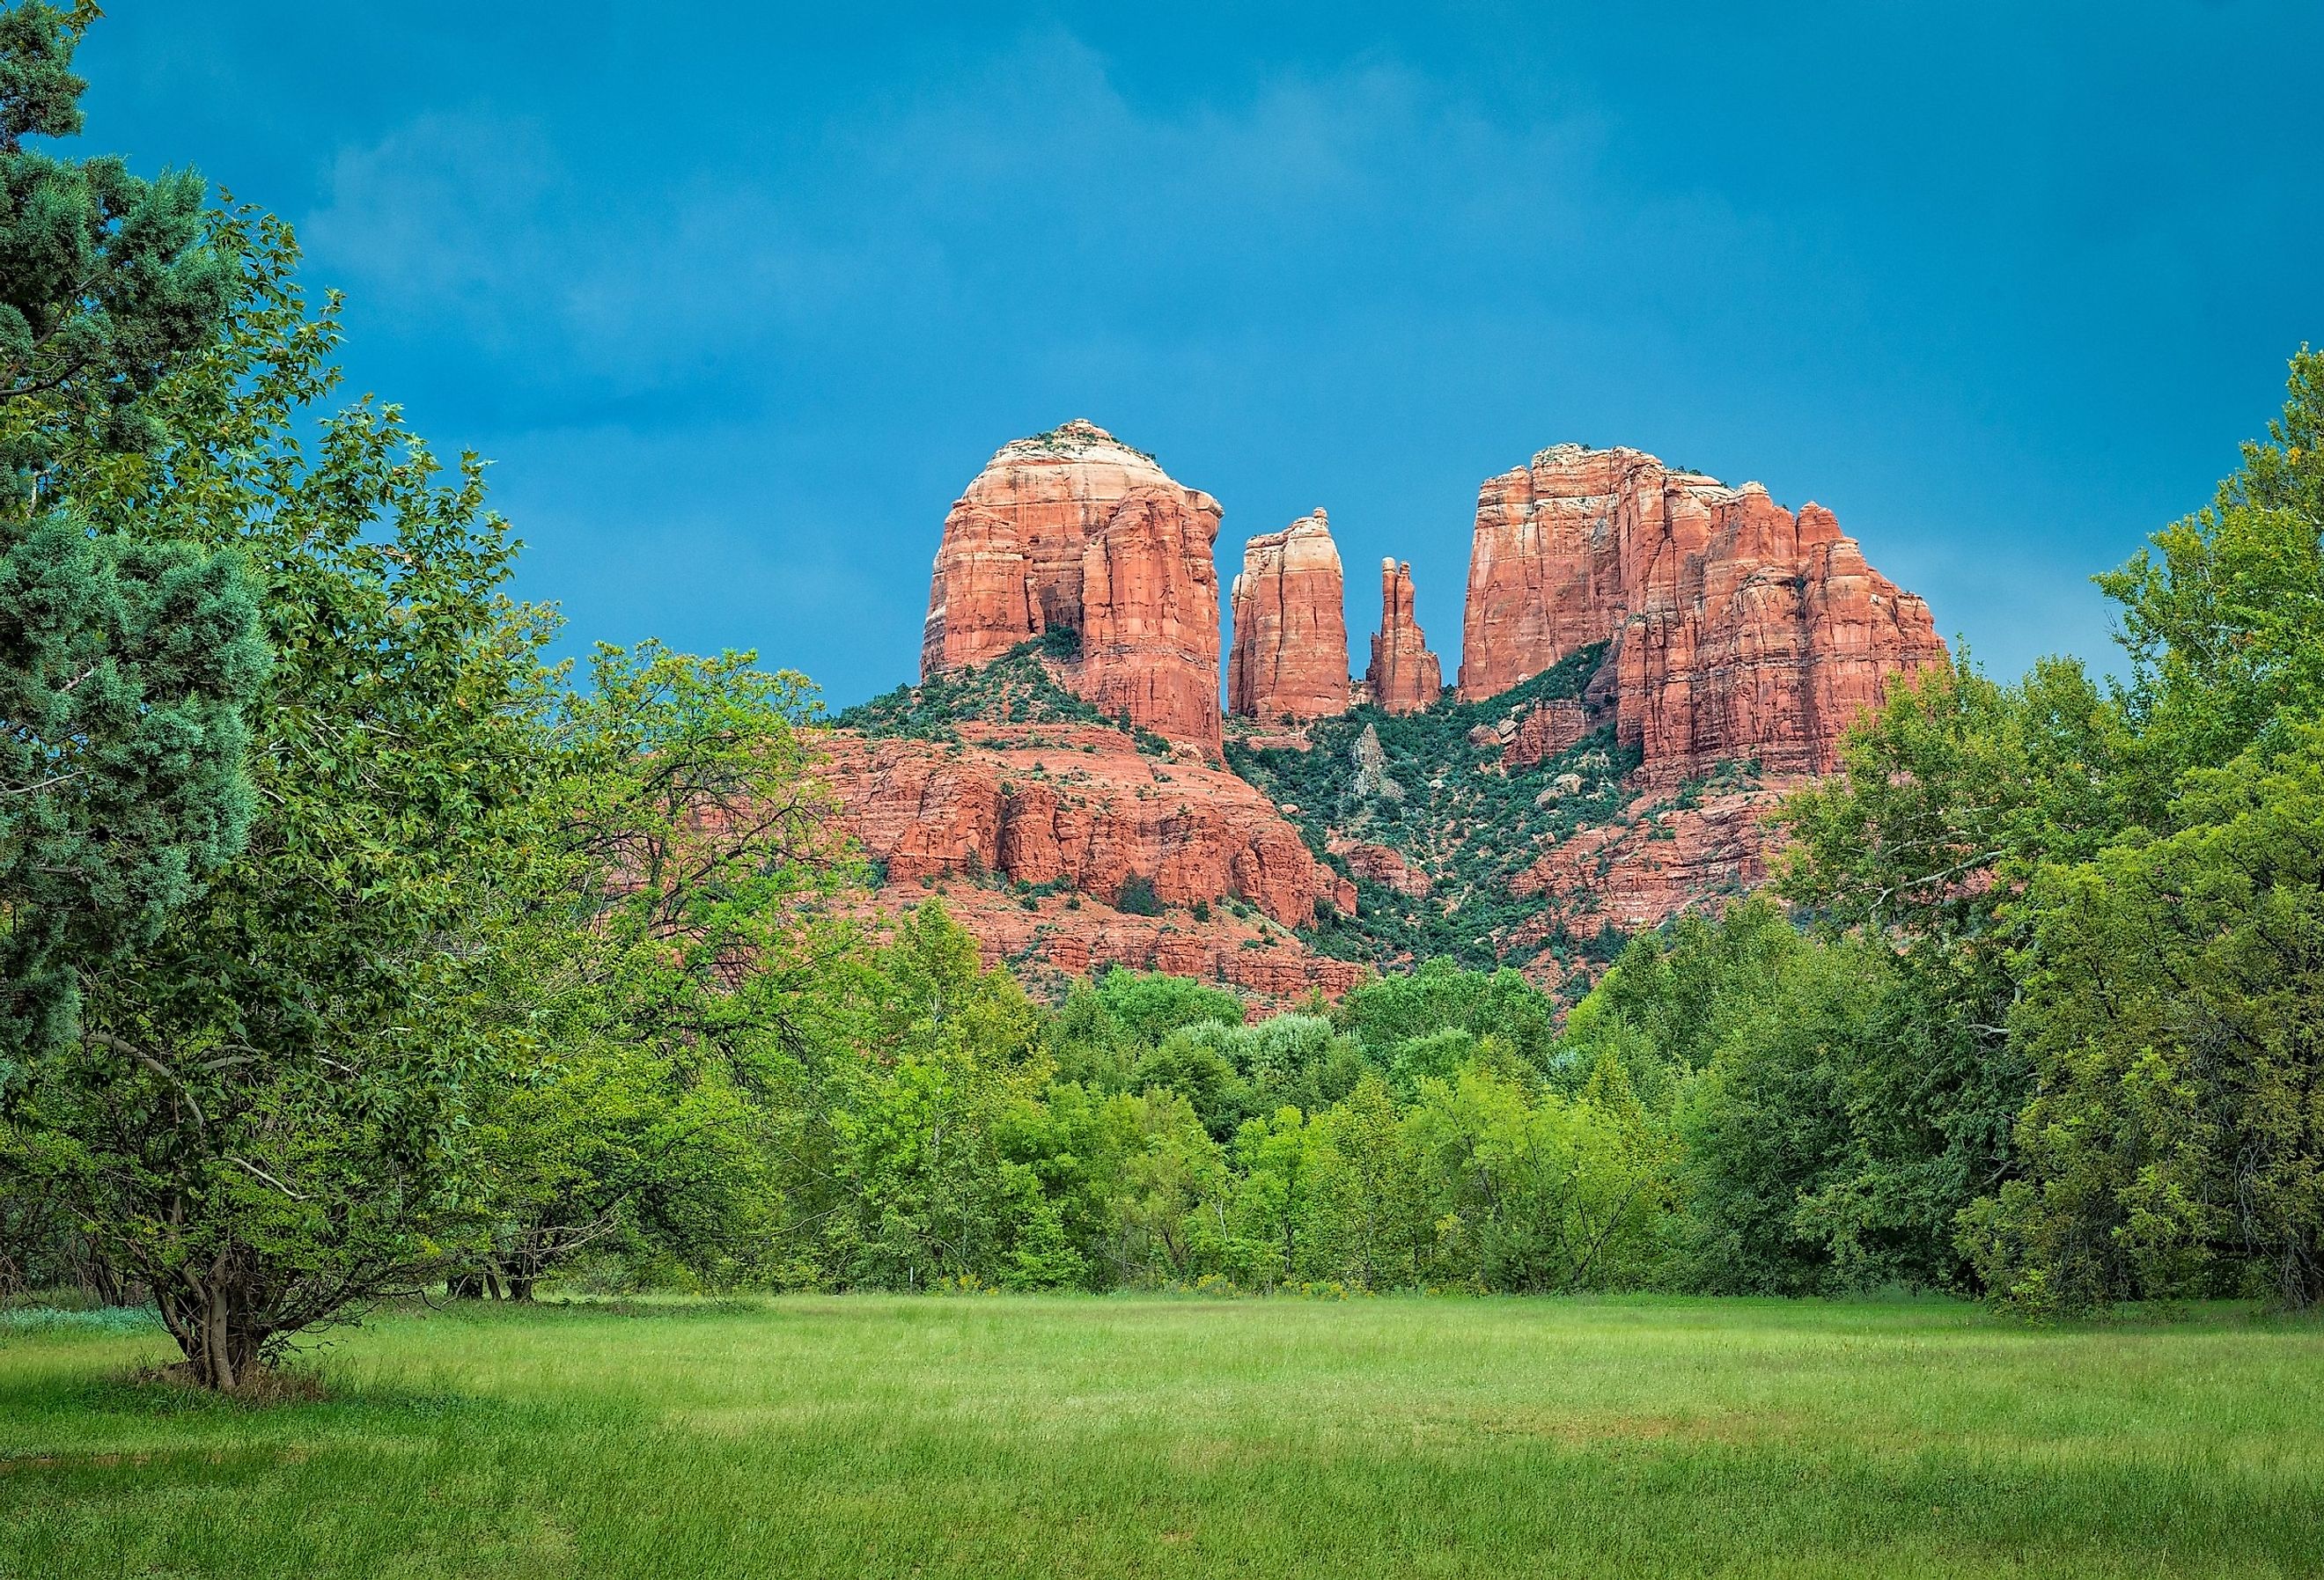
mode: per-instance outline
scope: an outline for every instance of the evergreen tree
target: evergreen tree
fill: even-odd
[[[158,384],[224,330],[234,271],[205,227],[202,181],[190,171],[140,180],[117,158],[67,159],[25,148],[25,137],[64,138],[80,132],[82,80],[69,70],[73,52],[96,10],[85,2],[68,14],[35,1],[0,12],[0,1102],[14,1067],[75,1033],[82,978],[153,934],[241,845],[251,816],[243,715],[267,668],[253,593],[237,556],[93,525],[77,494],[90,470],[145,465],[163,436],[152,399]]]

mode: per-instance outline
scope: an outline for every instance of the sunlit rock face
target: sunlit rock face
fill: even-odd
[[[1250,538],[1231,592],[1232,643],[1228,660],[1227,711],[1234,716],[1268,720],[1291,720],[1335,716],[1348,710],[1351,697],[1342,565],[1323,510],[1320,507],[1283,531]]]
[[[1836,766],[1839,740],[1860,707],[1878,703],[1890,678],[1941,660],[1945,651],[1925,603],[1872,569],[1828,511],[1811,503],[1794,515],[1755,483],[1733,489],[1704,475],[1672,468],[1644,451],[1561,445],[1482,485],[1475,523],[1459,687],[1464,698],[1495,696],[1585,645],[1611,641],[1619,738],[1641,748],[1643,780],[1668,783],[1700,774],[1720,761],[1756,760],[1769,773],[1823,772]]]
[[[1365,686],[1370,698],[1389,713],[1408,713],[1431,706],[1443,692],[1439,657],[1428,650],[1414,614],[1414,586],[1410,564],[1387,559],[1382,562],[1382,610],[1379,631],[1374,635]]]
[[[1217,501],[1171,479],[1152,458],[1077,419],[1051,432],[1006,444],[972,483],[948,513],[936,559],[922,646],[922,679],[950,669],[987,661],[1028,640],[1060,629],[1078,634],[1078,654],[1061,666],[1064,683],[1106,713],[1214,754],[1220,748],[1218,611],[1213,546],[1222,515]]]

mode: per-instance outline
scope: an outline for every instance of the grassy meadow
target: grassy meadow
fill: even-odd
[[[160,1334],[76,1316],[0,1325],[0,1574],[15,1577],[1019,1575],[2279,1575],[2324,1573],[2324,1326],[2213,1309],[2163,1323],[2031,1330],[1960,1304],[1637,1300],[802,1298],[389,1313],[301,1361],[321,1397],[260,1408],[134,1379],[168,1353]]]

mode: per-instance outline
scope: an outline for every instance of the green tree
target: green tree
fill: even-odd
[[[795,1158],[823,1160],[788,1200],[797,1234],[813,1241],[821,1279],[844,1286],[918,1289],[962,1280],[1038,1287],[1078,1280],[1085,1272],[1040,1169],[1025,1157],[1027,1109],[1047,1086],[1050,1069],[1039,1042],[1039,1013],[1007,973],[982,967],[976,940],[932,899],[899,919],[891,940],[876,952],[853,1049],[834,1052],[818,1072],[802,1118],[807,1131],[828,1130],[827,1143],[807,1133],[785,1144]]]
[[[1496,1036],[1525,1061],[1544,1066],[1552,1055],[1555,1036],[1556,1006],[1550,997],[1511,968],[1488,972],[1467,970],[1448,958],[1427,959],[1408,974],[1388,975],[1366,983],[1346,995],[1333,1017],[1341,1028],[1354,1037],[1375,1062],[1384,1068],[1392,1064],[1397,1045],[1448,1030],[1462,1030],[1476,1038]]]
[[[1960,1286],[1972,1280],[1945,1226],[1958,1211],[2015,1174],[2013,1128],[2034,1087],[2030,1065],[2009,1024],[2022,986],[2014,954],[2026,940],[2016,901],[2043,862],[2094,853],[2125,824],[2121,766],[2131,746],[2120,707],[2070,661],[2043,661],[2018,686],[1998,686],[1960,659],[1894,687],[1884,707],[1858,721],[1843,742],[1841,773],[1788,799],[1782,812],[1794,841],[1781,862],[1776,885],[1824,930],[1887,949],[1904,997],[1895,1003],[1887,1058],[1857,1067],[1858,1107],[1873,1124],[1858,1137],[1862,1154],[1845,1199],[1831,1197],[1829,1234],[1868,1245],[1868,1231],[1892,1241],[1886,1257],[1919,1280]],[[1914,1253],[1893,1241],[1908,1197],[1926,1231]]]
[[[74,1033],[82,974],[102,970],[119,948],[144,941],[243,841],[251,815],[243,715],[266,668],[254,599],[237,557],[96,528],[76,498],[89,463],[132,464],[161,441],[152,397],[158,383],[222,332],[234,270],[205,227],[203,181],[189,171],[144,182],[114,157],[70,160],[25,149],[25,136],[69,137],[81,132],[83,82],[69,64],[96,8],[20,4],[0,14],[0,1098],[10,1066]]]
[[[2134,668],[2124,702],[2137,744],[2128,766],[2135,814],[2124,820],[2156,829],[2181,825],[2168,811],[2183,773],[2227,762],[2255,746],[2262,763],[2291,746],[2296,724],[2324,716],[2324,354],[2305,349],[2291,362],[2285,406],[2270,426],[2270,440],[2246,443],[2240,467],[2220,484],[2211,506],[2163,530],[2126,566],[2097,579],[2121,608],[2120,636]]]
[[[2324,725],[2291,727],[2278,753],[2252,750],[2224,768],[2193,772],[2182,788],[2181,814],[2191,827],[2159,839],[2136,835],[2092,861],[2045,872],[2028,901],[2037,935],[2018,1021],[2041,1082],[2017,1128],[2028,1174],[1963,1214],[1963,1237],[1988,1286],[2031,1310],[2080,1309],[2123,1298],[2264,1293],[2296,1309],[2324,1300]]]
[[[1534,1293],[1638,1287],[1649,1279],[1659,1252],[1657,1231],[1671,1203],[1671,1149],[1666,1132],[1646,1116],[1610,1056],[1600,1058],[1582,1096],[1527,1089],[1488,1069],[1464,1069],[1450,1081],[1429,1081],[1405,1123],[1406,1156],[1426,1188],[1431,1242],[1425,1253],[1432,1282],[1504,1291]]]
[[[529,881],[512,880],[500,956],[508,965],[504,998],[539,1054],[479,1123],[493,1141],[493,1224],[490,1259],[463,1287],[524,1296],[560,1261],[586,1249],[615,1244],[673,1259],[700,1278],[742,1277],[767,1234],[766,1108],[792,1088],[805,1051],[825,1041],[827,988],[859,947],[855,929],[831,915],[830,900],[858,874],[828,799],[812,775],[815,705],[803,677],[759,671],[746,653],[696,659],[648,642],[631,651],[601,646],[592,657],[588,685],[560,698],[541,747],[548,766],[535,818],[546,835]]]
[[[361,404],[326,420],[310,446],[301,417],[331,391],[335,319],[307,313],[287,234],[261,217],[217,216],[212,245],[244,263],[228,335],[154,386],[148,406],[167,439],[150,454],[118,461],[95,445],[59,449],[95,530],[242,556],[257,580],[273,667],[254,708],[247,758],[257,805],[245,849],[159,931],[86,986],[80,1037],[33,1063],[12,1103],[5,1143],[10,1174],[60,1199],[114,1263],[150,1288],[196,1379],[233,1388],[300,1329],[343,1317],[378,1296],[418,1286],[449,1246],[479,1232],[477,1160],[468,1120],[523,1047],[491,999],[501,893],[540,840],[540,727],[554,678],[537,662],[550,622],[503,593],[515,546],[503,522],[483,512],[482,463],[468,457],[447,476],[392,410]]]

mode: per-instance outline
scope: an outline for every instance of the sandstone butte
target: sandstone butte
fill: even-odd
[[[1232,640],[1228,660],[1227,711],[1232,715],[1263,720],[1296,720],[1340,715],[1349,709],[1351,694],[1342,565],[1323,507],[1280,531],[1252,537],[1246,547],[1242,571],[1233,581],[1231,597]]]
[[[1498,695],[1582,647],[1609,642],[1618,737],[1642,750],[1641,781],[1664,786],[1701,774],[1720,761],[1755,760],[1771,776],[1825,772],[1836,766],[1838,741],[1859,708],[1878,704],[1889,678],[1941,660],[1945,652],[1925,603],[1872,569],[1828,510],[1810,503],[1794,516],[1756,483],[1736,489],[1633,449],[1558,445],[1482,485],[1476,515],[1458,693],[1470,700]]]
[[[1221,748],[1217,587],[1213,549],[1222,513],[1215,499],[1173,481],[1152,458],[1077,419],[1050,432],[1004,445],[972,483],[947,514],[935,562],[922,645],[921,679],[996,657],[1020,642],[1060,628],[1078,633],[1079,657],[1061,666],[1061,681],[1101,710],[1215,757]]]
[[[1414,614],[1414,585],[1409,564],[1384,559],[1382,566],[1382,612],[1379,630],[1372,639],[1371,660],[1366,673],[1367,696],[1389,714],[1416,712],[1434,703],[1443,692],[1440,661],[1428,650]]]
[[[1042,657],[1051,677],[1102,709],[1175,743],[1167,758],[1148,753],[1123,730],[964,720],[954,743],[832,734],[826,771],[850,827],[883,871],[882,910],[940,890],[992,959],[1050,980],[1113,962],[1230,982],[1265,1000],[1345,992],[1368,968],[1315,955],[1288,933],[1323,910],[1352,911],[1353,886],[1313,854],[1288,813],[1221,766],[1214,500],[1173,481],[1152,458],[1081,420],[1001,448],[950,511],[936,560],[922,652],[922,678],[987,661],[1048,631],[1077,633]],[[1540,701],[1471,735],[1514,772],[1554,759],[1608,722],[1642,753],[1635,799],[1621,820],[1546,846],[1511,887],[1554,900],[1508,958],[1546,982],[1563,974],[1546,949],[1553,929],[1638,929],[1763,879],[1768,804],[1788,786],[1833,766],[1839,735],[1893,677],[1944,656],[1926,605],[1876,572],[1821,506],[1783,510],[1756,484],[1735,489],[1638,451],[1562,445],[1481,485],[1465,610],[1460,695],[1471,701],[1497,696],[1579,649],[1606,642],[1609,655],[1579,698]],[[1436,700],[1442,672],[1414,617],[1410,566],[1383,564],[1381,624],[1364,682],[1349,681],[1342,569],[1322,510],[1249,544],[1234,589],[1227,704],[1250,744],[1305,745],[1307,725],[1367,699],[1407,713]],[[1389,847],[1332,828],[1328,847],[1348,868],[1414,904],[1440,903],[1426,871]],[[1758,763],[1758,779],[1673,802],[1671,787],[1742,759]],[[1130,879],[1150,882],[1166,915],[1131,915],[1116,905]]]

